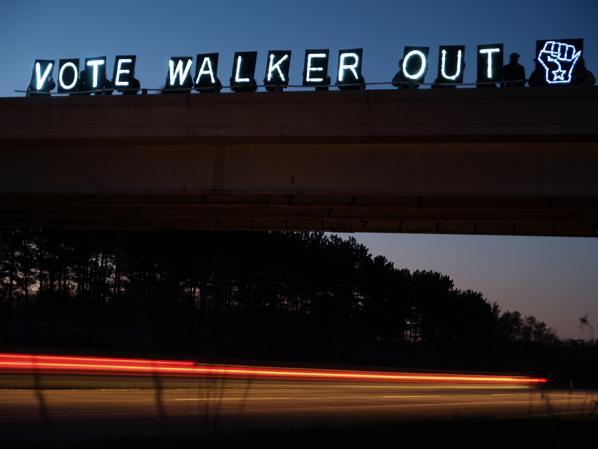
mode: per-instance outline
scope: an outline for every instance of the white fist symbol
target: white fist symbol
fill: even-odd
[[[573,70],[581,54],[581,50],[578,51],[575,46],[560,42],[552,41],[547,41],[538,56],[538,60],[544,68],[546,74],[545,78],[547,83],[552,84],[560,83],[567,84],[571,82]]]

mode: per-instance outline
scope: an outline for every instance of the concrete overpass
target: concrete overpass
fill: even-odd
[[[413,91],[290,92],[282,93],[6,98],[0,100],[0,227],[43,227],[125,229],[171,229],[302,230],[578,236],[598,236],[598,88],[444,89]]]

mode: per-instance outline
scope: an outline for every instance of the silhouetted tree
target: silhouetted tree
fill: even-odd
[[[291,353],[308,360],[329,349],[342,360],[345,354],[371,354],[382,352],[389,357],[399,357],[416,349],[429,354],[464,354],[509,353],[506,348],[531,344],[554,345],[559,342],[553,331],[535,317],[524,317],[518,312],[501,312],[497,305],[489,303],[480,292],[457,290],[449,277],[437,272],[400,270],[383,256],[374,256],[354,239],[319,233],[117,232],[6,230],[2,232],[0,260],[0,324],[5,334],[4,345],[45,345],[49,347],[118,350],[138,352],[160,350],[165,352],[252,357],[289,357]]]

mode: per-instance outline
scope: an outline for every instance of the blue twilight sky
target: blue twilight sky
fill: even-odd
[[[519,52],[528,75],[531,71],[536,39],[585,37],[585,58],[590,69],[598,73],[598,0],[555,0],[445,1],[336,0],[291,2],[266,0],[213,2],[192,1],[48,1],[0,0],[0,96],[11,96],[28,85],[34,58],[56,59],[72,57],[107,56],[109,74],[115,54],[137,54],[136,74],[144,87],[160,87],[165,79],[168,57],[209,52],[220,52],[219,77],[226,85],[231,73],[233,51],[254,50],[259,51],[256,78],[263,79],[267,49],[292,49],[291,83],[300,84],[304,49],[309,48],[329,48],[331,52],[331,74],[335,69],[338,49],[364,48],[363,74],[367,81],[389,81],[395,73],[404,45],[430,46],[430,67],[425,81],[433,81],[439,44],[466,44],[466,82],[475,79],[475,45],[487,43],[505,43],[505,53]],[[588,332],[579,330],[578,319],[586,312],[598,328],[598,239],[399,235],[362,234],[356,236],[376,254],[384,254],[402,268],[439,270],[451,276],[459,288],[477,289],[506,309],[517,309],[543,319],[565,337],[588,337]]]

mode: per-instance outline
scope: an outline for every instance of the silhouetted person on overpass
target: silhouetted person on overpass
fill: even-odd
[[[402,69],[403,63],[403,58],[399,62],[399,70],[394,76],[391,84],[395,87],[399,89],[419,89],[420,83],[414,80],[408,79],[404,74]]]
[[[592,72],[588,70],[585,64],[585,59],[581,58],[578,63],[575,69],[574,77],[574,81],[575,85],[593,86],[596,82],[596,79]]]
[[[436,88],[456,88],[456,84],[443,82],[443,80],[439,77],[437,77],[434,82],[431,86],[431,88],[435,89]]]
[[[525,68],[520,64],[518,62],[520,55],[517,53],[510,53],[509,63],[503,67],[503,87],[525,87]]]
[[[79,73],[79,79],[78,81],[76,90],[71,92],[69,95],[91,95],[88,91],[87,78],[87,73],[85,69]]]
[[[122,94],[125,95],[136,95],[138,92],[140,88],[140,83],[138,79],[133,77],[131,81],[130,86],[125,89],[122,89]]]
[[[52,77],[49,77],[47,83],[47,91],[42,92],[40,91],[35,91],[28,87],[26,96],[51,96],[51,92],[50,91],[54,89],[56,86],[56,84]]]
[[[170,79],[169,75],[167,75],[164,86],[161,93],[163,94],[190,93],[193,86],[193,82],[191,77],[187,77],[184,81],[183,85],[177,86],[171,86],[169,83]]]
[[[113,84],[110,80],[106,78],[103,85],[102,89],[100,92],[96,92],[95,95],[112,95],[114,90],[114,88]]]
[[[545,75],[545,70],[540,64],[537,59],[534,59],[535,67],[533,71],[530,76],[528,83],[530,87],[540,87],[548,85],[545,78],[546,74]]]

